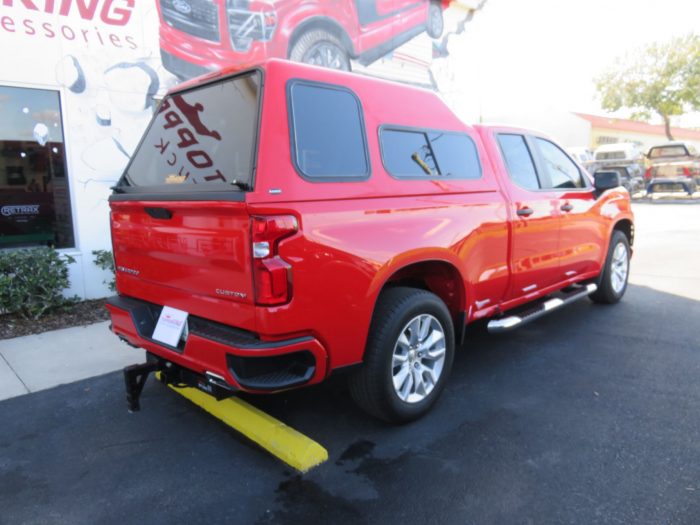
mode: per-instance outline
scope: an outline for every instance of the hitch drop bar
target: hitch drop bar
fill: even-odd
[[[129,412],[132,413],[140,410],[140,406],[139,399],[149,374],[156,371],[160,368],[158,362],[154,361],[150,361],[142,364],[137,364],[125,367],[123,370],[126,390],[126,394]]]

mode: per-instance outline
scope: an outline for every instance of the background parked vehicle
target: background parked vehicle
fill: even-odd
[[[300,2],[296,0],[159,0],[161,57],[165,68],[182,79],[188,79],[222,67],[245,69],[272,57],[282,58],[342,70],[350,70],[352,58],[366,65],[381,57],[425,31],[432,38],[441,37],[444,28],[443,11],[449,4],[449,0],[355,0],[339,2],[334,0],[315,0]]]
[[[645,159],[643,151],[635,143],[617,143],[603,145],[596,148],[594,156],[598,169],[617,166],[624,166],[628,168],[629,175],[632,177],[640,177],[644,176],[645,168]]]
[[[700,161],[697,150],[692,144],[681,142],[670,142],[651,147],[647,155],[649,166],[644,176],[648,182],[647,186],[651,193],[657,191],[680,191],[693,195],[700,183]]]
[[[596,174],[603,171],[614,171],[619,175],[622,186],[629,192],[632,197],[639,196],[645,189],[646,184],[644,178],[639,175],[633,175],[629,172],[631,171],[630,166],[621,166],[612,165],[600,168],[595,172]],[[638,170],[631,170],[636,173]]]
[[[596,171],[599,166],[595,159],[594,152],[588,148],[584,147],[573,147],[567,149],[568,153],[582,166],[590,173],[592,174]]]

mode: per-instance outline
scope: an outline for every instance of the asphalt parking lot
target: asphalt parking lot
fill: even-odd
[[[391,427],[370,419],[351,403],[341,380],[297,392],[247,400],[327,447],[329,461],[303,476],[296,473],[178,395],[152,380],[145,388],[141,413],[127,414],[120,372],[0,402],[0,523],[251,523],[678,523],[697,524],[700,517],[700,205],[660,202],[635,204],[637,234],[630,286],[622,304],[606,308],[584,300],[509,334],[496,337],[474,329],[456,358],[451,380],[438,406],[424,419],[408,426]]]

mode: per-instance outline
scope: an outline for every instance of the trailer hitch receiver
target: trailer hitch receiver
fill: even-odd
[[[126,395],[129,412],[133,413],[140,410],[140,397],[149,374],[157,371],[160,375],[156,377],[161,383],[174,386],[175,388],[188,387],[196,388],[212,396],[217,400],[222,400],[237,394],[237,388],[227,383],[224,377],[210,371],[200,374],[158,357],[147,352],[147,361],[142,364],[137,364],[125,367],[123,371],[126,390]]]
[[[137,364],[125,367],[123,371],[125,383],[128,408],[130,413],[136,412],[140,410],[140,396],[149,374],[159,369],[159,363],[156,361],[149,361],[142,364]]]

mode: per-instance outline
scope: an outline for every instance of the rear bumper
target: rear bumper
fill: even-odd
[[[663,178],[659,177],[653,178],[648,182],[646,190],[649,195],[656,192],[682,192],[691,195],[697,190],[697,184],[696,180],[690,177],[681,176],[683,177],[675,177]]]
[[[170,347],[151,338],[163,306],[124,296],[115,296],[107,300],[107,306],[112,318],[112,331],[130,345],[142,348],[160,358],[174,363],[198,374],[222,378],[230,388],[254,393],[268,393],[320,382],[327,376],[327,352],[318,340],[310,336],[300,337],[277,341],[264,341],[255,334],[194,316],[188,318],[189,334],[186,341],[180,341],[178,347]]]

